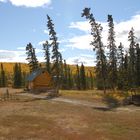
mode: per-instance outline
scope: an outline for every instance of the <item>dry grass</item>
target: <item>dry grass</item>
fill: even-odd
[[[96,101],[94,102],[98,101],[96,102],[102,101],[102,97],[103,93],[102,91],[92,90],[84,90],[86,91],[82,90],[78,91],[79,90],[60,90],[59,92],[61,96],[68,98],[75,99],[85,100],[90,101]]]
[[[129,111],[103,111],[89,107],[87,107],[58,102],[50,100],[35,100],[30,97],[23,98],[23,96],[19,96],[19,100],[11,100],[3,102],[2,100],[0,103],[0,139],[3,140],[119,140],[139,140],[140,136],[140,111],[127,112]],[[84,96],[82,93],[76,93],[79,95]],[[95,95],[91,95],[89,91],[89,97]],[[76,94],[70,97],[74,98]],[[15,94],[19,94],[17,90]],[[14,95],[14,89],[13,92]]]

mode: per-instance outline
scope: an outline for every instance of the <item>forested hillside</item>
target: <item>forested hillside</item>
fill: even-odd
[[[7,73],[8,73],[12,74],[13,72],[13,70],[15,63],[6,62],[2,63],[5,71]],[[21,64],[21,68],[23,72],[25,72],[29,73],[29,68],[28,64],[24,63],[19,63]],[[95,73],[94,72],[94,67],[89,66],[85,66],[85,73],[88,74],[91,72]],[[69,65],[71,70],[72,70],[72,73],[75,74],[76,72],[76,66],[74,65]],[[41,63],[42,66],[45,64]]]
[[[83,89],[82,81],[83,82],[85,86],[86,85],[84,89],[88,89],[93,88],[94,74],[94,67],[84,67],[83,71],[80,66],[76,65],[67,65],[67,64],[62,67],[64,68],[60,70],[63,72],[61,79],[61,88],[64,89]],[[25,63],[8,63],[4,62],[6,63],[1,63],[1,67],[0,70],[1,74],[0,74],[2,81],[1,79],[0,86],[3,87],[7,86],[20,87],[25,87],[26,83],[26,78],[27,76],[30,72],[29,65]],[[39,63],[40,66],[38,67],[45,68],[45,63]],[[85,76],[83,79],[83,75]]]

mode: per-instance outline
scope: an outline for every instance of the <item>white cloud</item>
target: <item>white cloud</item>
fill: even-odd
[[[21,50],[24,48],[20,47],[22,48],[18,48],[17,51],[9,50],[0,50],[0,62],[20,62],[27,63],[26,57],[27,59],[26,52],[26,51]],[[44,62],[45,60],[44,59],[44,55],[40,55],[42,56],[37,56],[37,58],[39,61],[40,62]],[[44,51],[40,49],[36,49],[36,54],[41,53]]]
[[[38,45],[42,46],[46,41],[44,40],[39,42],[38,41]]]
[[[25,58],[26,60],[25,51],[16,51],[4,50],[0,50],[0,61],[3,62],[26,62],[26,61]]]
[[[44,32],[44,33],[49,35],[49,31],[45,29],[43,32]]]
[[[91,47],[90,43],[92,39],[92,36],[90,35],[84,35],[80,36],[76,36],[68,40],[69,44],[65,46],[69,47],[81,49],[86,49],[91,50],[92,49],[92,45]]]
[[[118,23],[114,22],[115,26],[116,38],[116,45],[118,46],[121,41],[126,49],[129,45],[128,38],[128,34],[131,28],[133,27],[135,32],[135,36],[137,37],[137,41],[140,41],[140,25],[139,27],[140,19],[140,15],[138,14],[132,17],[128,20],[119,22]],[[85,33],[82,35],[78,35],[73,37],[68,40],[68,44],[67,46],[74,48],[82,49],[86,49],[88,50],[93,48],[91,47],[93,46],[89,45],[92,40],[92,36],[90,34],[90,28],[91,28],[87,20],[83,22],[72,22],[69,28],[72,28],[77,29]],[[75,56],[77,57],[68,58],[67,61],[70,64],[79,64],[83,63],[87,66],[94,66],[95,64],[95,56],[93,55],[94,57],[85,55],[81,54],[83,55]],[[108,29],[108,23],[106,22],[99,22],[103,27],[102,38],[102,42],[103,40],[104,45],[107,45]]]
[[[43,53],[44,52],[42,47],[42,49],[35,48],[35,53]]]
[[[117,43],[118,45],[120,41],[121,42],[123,43],[125,47],[128,47],[129,44],[128,39],[128,34],[131,28],[133,27],[134,29],[135,35],[137,38],[136,42],[137,41],[140,39],[140,25],[139,27],[140,19],[140,15],[136,15],[134,16],[129,20],[121,22],[115,25],[116,37]]]
[[[91,55],[81,54],[81,55],[74,57],[70,57],[66,60],[68,64],[72,64],[76,65],[77,64],[81,65],[82,63],[86,66],[95,66],[95,59],[93,54],[93,56]]]
[[[86,21],[82,22],[72,22],[69,27],[70,28],[74,28],[78,29],[87,33],[89,32],[90,34],[90,28],[91,28],[89,23],[87,22],[89,21]]]
[[[128,34],[131,28],[133,27],[135,32],[135,37],[136,35],[137,39],[136,41],[140,43],[140,25],[139,27],[140,19],[140,14],[138,14],[132,17],[128,20],[119,22],[118,23],[114,22],[115,26],[116,38],[116,45],[118,46],[121,41],[126,49],[129,45],[128,38]],[[72,22],[69,27],[70,28],[74,28],[79,30],[85,32],[85,35],[83,35],[75,36],[70,39],[69,40],[68,46],[71,46],[73,48],[86,49],[90,49],[92,46],[89,45],[92,40],[92,38],[90,34],[90,28],[91,28],[88,22],[88,21],[81,22],[79,21],[77,22]],[[102,42],[103,40],[104,45],[107,45],[108,27],[108,23],[106,22],[99,22],[103,27],[102,38]]]
[[[24,50],[24,52],[26,48],[24,47],[19,47],[16,49],[20,50]]]
[[[0,2],[6,2],[4,1],[10,2],[14,5],[16,6],[20,6],[31,7],[40,7],[45,5],[49,5],[51,2],[51,0],[0,0]]]
[[[0,50],[0,62],[17,62],[28,63],[26,59],[26,57],[27,59],[26,52],[22,50],[23,48],[17,48],[20,49],[16,51],[8,50]],[[71,57],[67,59],[67,63],[70,64],[77,64],[81,65],[79,64],[84,63],[85,66],[94,66],[95,62],[94,63],[95,59],[94,56],[90,55],[82,54],[76,57]],[[37,54],[37,58],[39,62],[45,62],[44,57],[43,55],[38,56]],[[43,51],[39,49],[36,49],[36,53],[39,53]],[[66,50],[60,50],[62,52]],[[19,50],[21,49],[21,51]]]

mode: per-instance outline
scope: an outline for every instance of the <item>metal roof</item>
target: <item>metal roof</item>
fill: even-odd
[[[27,77],[27,81],[31,81],[30,82],[32,81],[44,71],[46,72],[46,69],[38,69],[34,71],[29,75]]]

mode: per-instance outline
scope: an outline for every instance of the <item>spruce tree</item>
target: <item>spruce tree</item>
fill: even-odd
[[[108,37],[108,46],[107,46],[109,50],[109,62],[108,67],[109,65],[108,72],[109,84],[113,90],[117,85],[117,48],[115,44],[115,36],[114,25],[112,15],[108,15],[108,24],[109,28]]]
[[[59,57],[59,71],[60,69],[59,76],[59,83],[61,89],[63,85],[64,71],[64,66],[62,56],[60,52]]]
[[[76,66],[76,78],[75,76],[76,86],[79,91],[81,88],[81,84],[80,80],[81,82],[80,77],[80,72],[78,64]]]
[[[5,73],[2,62],[1,64],[1,68],[0,81],[0,85],[1,87],[5,87],[6,85],[6,78]]]
[[[93,75],[93,74],[90,70],[90,89],[93,89],[94,84]]]
[[[136,38],[134,34],[134,29],[132,28],[129,33],[128,40],[130,42],[129,49],[129,82],[130,88],[131,88],[135,87],[136,81],[136,51],[135,53],[136,48],[136,44],[135,40]]]
[[[48,19],[47,25],[49,32],[51,44],[50,44],[52,48],[52,58],[51,56],[52,62],[53,62],[51,71],[52,71],[53,76],[56,76],[56,84],[57,86],[59,82],[60,70],[61,72],[60,67],[60,62],[59,64],[61,56],[61,55],[59,51],[59,44],[57,40],[58,40],[58,39],[56,35],[56,33],[54,29],[54,25],[50,17],[47,15],[47,21]]]
[[[21,87],[22,85],[22,81],[23,83],[22,79],[22,75],[21,64],[19,62],[18,67],[18,86]]]
[[[68,86],[67,84],[68,89],[71,89],[72,87],[72,82],[73,84],[72,79],[72,73],[69,66],[67,67],[68,79],[68,83],[67,81]]]
[[[136,45],[136,83],[137,87],[140,87],[140,48],[138,42]]]
[[[43,49],[45,54],[46,66],[47,71],[50,73],[51,73],[50,59],[50,45],[47,40],[43,45]]]
[[[86,89],[90,89],[90,78],[88,72],[85,74],[86,80]]]
[[[104,49],[105,46],[104,46],[102,42],[101,37],[102,28],[100,24],[96,23],[95,18],[94,18],[92,13],[90,13],[90,8],[86,8],[83,10],[82,17],[85,16],[87,20],[88,19],[91,26],[91,34],[93,37],[93,42],[92,40],[91,45],[93,45],[93,49],[96,53],[96,76],[97,84],[98,88],[99,88],[103,87],[104,91],[105,94],[106,92],[106,85],[107,69],[107,63],[105,54]]]
[[[13,70],[14,70],[13,82],[14,80],[13,86],[16,88],[20,88],[22,85],[22,78],[21,65],[16,63]]]
[[[118,62],[118,80],[117,84],[118,82],[118,87],[119,89],[123,89],[124,88],[125,80],[124,75],[125,77],[125,72],[126,72],[124,68],[124,48],[121,42],[120,45],[118,47],[118,51],[117,56],[118,60],[117,64]]]
[[[117,64],[118,62],[118,66],[119,70],[123,70],[124,64],[124,48],[121,42],[120,43],[118,47],[118,51],[117,56],[118,60]]]
[[[14,73],[13,78],[14,83],[13,84],[14,87],[18,87],[18,64],[16,63],[13,69]]]
[[[26,82],[27,72],[23,71],[22,74],[22,86],[25,87],[26,86]]]
[[[80,77],[81,89],[85,90],[86,88],[86,80],[85,69],[83,64],[82,62],[80,69]]]
[[[123,82],[124,86],[124,89],[128,90],[130,86],[129,77],[129,59],[127,51],[124,57],[124,74],[123,72],[124,76],[123,74],[124,78],[124,84]]]
[[[39,66],[37,58],[35,52],[35,47],[34,49],[31,43],[29,43],[28,45],[27,43],[26,49],[27,59],[26,59],[28,62],[28,64],[30,68],[30,72],[31,72],[37,69],[38,67],[39,69]]]
[[[65,89],[69,88],[68,87],[68,72],[66,60],[64,60],[63,73],[64,77],[63,75],[63,84],[62,85],[64,86],[61,86]]]

